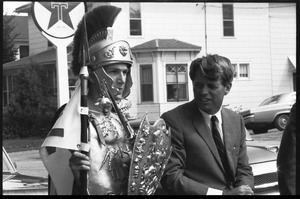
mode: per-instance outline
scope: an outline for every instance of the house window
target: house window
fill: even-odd
[[[232,64],[232,65],[234,69],[234,78],[237,79],[241,80],[242,79],[248,79],[250,78],[249,73],[249,64],[247,63],[239,63],[237,64],[236,63]]]
[[[141,101],[144,102],[153,102],[153,78],[152,65],[141,65],[140,68],[141,86]]]
[[[248,68],[249,70],[249,64],[240,64],[240,68],[239,75],[240,78],[249,78],[249,73]]]
[[[47,43],[48,41],[47,45],[48,43],[48,47],[52,47],[53,45],[53,43],[48,40]]]
[[[234,26],[233,9],[233,5],[231,4],[224,4],[222,5],[223,15],[223,36],[234,36]]]
[[[133,36],[137,36],[142,35],[141,22],[141,12],[140,3],[129,3],[130,9],[130,35]]]
[[[12,100],[12,94],[13,86],[14,76],[10,75],[6,75],[8,76],[3,76],[3,83],[2,100],[2,107],[5,108],[9,105]]]
[[[175,101],[179,101],[188,100],[188,81],[187,68],[187,64],[166,64],[166,68],[167,92],[167,100],[168,102]]]
[[[19,47],[20,53],[20,58],[27,57],[29,56],[29,46],[21,46]]]
[[[237,64],[232,64],[234,73],[234,78],[237,78]]]

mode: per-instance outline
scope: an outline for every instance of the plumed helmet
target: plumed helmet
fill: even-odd
[[[80,22],[74,36],[73,45],[73,51],[72,55],[73,57],[72,64],[71,68],[74,75],[79,75],[83,63],[82,49],[85,41],[88,45],[88,51],[89,51],[87,59],[89,60],[89,69],[93,71],[97,77],[99,82],[105,81],[109,90],[113,95],[116,91],[112,86],[113,81],[111,77],[106,73],[104,67],[112,64],[121,63],[127,64],[129,69],[126,80],[123,95],[124,98],[130,94],[130,89],[132,85],[132,80],[130,72],[131,67],[133,62],[132,55],[129,44],[125,40],[113,41],[113,31],[112,27],[117,16],[120,12],[121,8],[109,5],[103,5],[95,8],[86,13]],[[87,41],[83,40],[85,32],[86,32]]]

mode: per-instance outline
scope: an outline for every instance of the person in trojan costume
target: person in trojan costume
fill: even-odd
[[[132,57],[129,45],[125,40],[113,41],[113,33],[112,26],[121,9],[117,7],[108,5],[95,8],[87,12],[79,24],[74,36],[73,60],[71,69],[75,75],[88,78],[86,99],[88,107],[79,106],[80,100],[84,100],[80,92],[84,93],[83,80],[77,87],[69,102],[56,113],[58,118],[48,135],[41,148],[40,153],[44,164],[49,173],[51,179],[50,188],[50,194],[85,194],[77,192],[82,184],[81,178],[87,178],[86,194],[99,195],[109,195],[138,194],[147,195],[154,194],[170,154],[171,149],[170,140],[170,131],[166,129],[164,121],[160,118],[153,126],[149,124],[146,115],[142,118],[139,130],[135,133],[130,126],[124,114],[130,108],[131,104],[126,98],[130,93],[132,82],[131,75]],[[84,114],[88,115],[87,135],[88,143],[81,142],[80,134],[83,124],[79,121]],[[87,171],[87,175],[82,177],[82,170]],[[87,68],[83,67],[86,61]]]

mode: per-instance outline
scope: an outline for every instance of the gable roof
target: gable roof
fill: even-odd
[[[131,49],[134,52],[139,52],[144,51],[142,52],[155,51],[201,51],[202,47],[174,39],[154,39],[147,42],[140,44],[136,46]]]

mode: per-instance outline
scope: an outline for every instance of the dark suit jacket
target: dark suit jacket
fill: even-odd
[[[296,193],[296,174],[297,166],[299,169],[299,164],[295,164],[297,163],[296,158],[296,140],[297,134],[296,127],[296,103],[295,103],[292,108],[290,114],[290,118],[284,131],[283,134],[279,150],[277,159],[278,175],[278,183],[280,195],[297,195],[300,193]]]
[[[209,127],[205,124],[204,119],[194,100],[185,104],[179,106],[172,110],[165,113],[161,116],[169,127],[171,127],[172,142],[173,150],[161,181],[164,190],[171,194],[196,194],[205,195],[209,187],[221,190],[225,188],[227,184],[224,170],[212,137]],[[232,175],[234,179],[233,186],[248,185],[253,189],[254,183],[252,168],[249,166],[245,140],[245,132],[244,121],[240,115],[228,109],[223,108],[221,112],[222,118],[222,126],[224,141]]]

